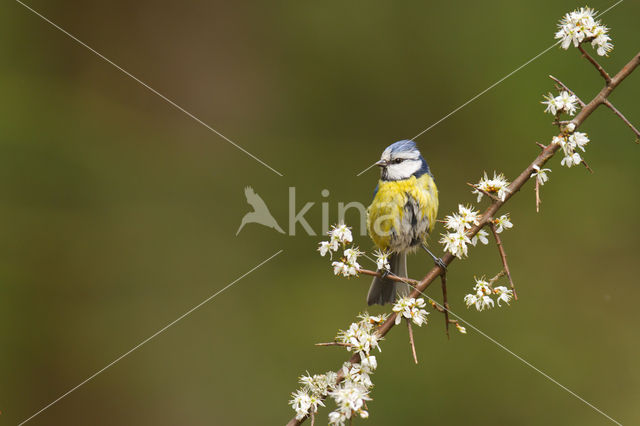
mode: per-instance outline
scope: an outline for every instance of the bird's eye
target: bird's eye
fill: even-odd
[[[404,160],[400,158],[398,158],[394,160],[393,161],[394,164],[398,164],[402,162]]]

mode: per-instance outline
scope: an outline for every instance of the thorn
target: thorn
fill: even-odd
[[[411,324],[411,321],[407,319],[406,321],[407,323],[409,334],[410,343],[415,364],[418,364],[418,361],[415,346],[413,332]]]

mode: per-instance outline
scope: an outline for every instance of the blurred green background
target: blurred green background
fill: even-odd
[[[234,236],[243,215],[249,211],[242,189],[251,184],[286,230],[289,186],[297,187],[297,203],[316,202],[306,219],[319,231],[321,201],[329,201],[334,223],[338,201],[369,203],[378,170],[354,176],[377,159],[388,143],[411,137],[552,44],[557,19],[580,4],[573,1],[507,2],[248,2],[55,1],[31,0],[29,5],[285,174],[277,176],[21,6],[7,1],[0,16],[0,85],[2,92],[0,131],[0,236],[1,424],[20,422],[280,249],[285,252],[29,422],[34,425],[205,424],[224,425],[283,424],[294,414],[287,403],[301,373],[336,369],[348,356],[342,349],[313,347],[347,326],[364,308],[370,278],[338,279],[315,250],[320,236],[286,236],[253,223]],[[585,157],[596,173],[559,167],[559,157],[551,161],[551,181],[542,189],[543,209],[536,215],[533,186],[526,186],[508,206],[516,227],[503,235],[520,300],[510,307],[481,313],[465,310],[462,298],[473,286],[473,275],[495,274],[501,267],[495,246],[472,249],[470,259],[452,264],[449,276],[451,309],[622,423],[640,423],[639,314],[638,190],[640,150],[628,128],[603,106],[584,125],[592,140]],[[433,313],[429,326],[416,331],[419,366],[412,363],[405,327],[393,330],[383,345],[368,419],[357,424],[440,424],[601,425],[608,420],[477,333],[444,335],[442,317]],[[475,200],[465,184],[496,168],[512,179],[539,151],[534,142],[548,142],[555,131],[539,102],[552,85],[546,75],[555,74],[587,101],[602,87],[599,75],[577,52],[554,49],[416,140],[440,186],[441,218],[461,203]],[[611,29],[615,50],[601,63],[613,73],[640,49],[637,21],[640,4],[626,0],[602,18]],[[620,86],[611,99],[636,125],[640,125],[640,70]],[[432,264],[420,253],[410,259],[409,273],[418,279]],[[589,5],[601,10],[614,2],[598,0]],[[367,237],[357,237],[361,248],[372,248]],[[327,423],[324,408],[318,423]],[[437,285],[428,293],[439,298]]]

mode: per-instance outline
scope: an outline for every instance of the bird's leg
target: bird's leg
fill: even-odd
[[[380,278],[384,279],[388,277],[391,273],[390,271],[386,269],[383,269],[378,271],[380,275]]]
[[[421,244],[421,246],[432,258],[437,266],[441,268],[443,272],[441,273],[446,274],[447,268],[446,264],[442,261],[442,259],[437,257],[427,248],[425,244]]]

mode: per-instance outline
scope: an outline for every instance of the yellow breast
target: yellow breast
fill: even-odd
[[[378,190],[371,205],[368,209],[368,218],[367,222],[369,234],[377,247],[387,250],[401,251],[408,250],[409,246],[417,244],[417,237],[422,243],[429,232],[433,231],[438,209],[438,193],[435,183],[429,173],[417,178],[413,176],[407,180],[391,181],[379,181]],[[417,207],[411,211],[412,218],[405,217],[407,213],[405,207],[408,203]]]

